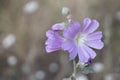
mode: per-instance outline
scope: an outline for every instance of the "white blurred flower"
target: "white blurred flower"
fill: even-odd
[[[37,71],[35,75],[36,79],[43,80],[45,78],[46,74],[43,70],[38,70],[40,71]]]
[[[6,36],[3,40],[2,44],[4,48],[9,48],[10,47],[15,43],[16,39],[15,35],[11,34],[10,34]]]
[[[38,9],[39,5],[36,1],[31,1],[29,2],[25,5],[23,9],[25,13],[26,13],[30,14],[34,12]]]
[[[114,80],[112,74],[107,74],[104,78],[104,80]]]
[[[14,56],[9,56],[7,59],[7,63],[11,66],[12,66],[16,65],[17,61],[17,58]]]
[[[93,66],[93,70],[97,73],[101,72],[104,68],[104,65],[103,64],[99,62],[100,63],[94,63]]]
[[[49,71],[53,73],[57,72],[59,68],[59,65],[56,63],[51,63],[49,66]]]
[[[80,75],[76,77],[76,80],[88,80],[87,76],[83,75]]]

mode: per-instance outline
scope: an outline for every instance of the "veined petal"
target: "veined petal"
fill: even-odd
[[[91,19],[90,18],[86,18],[83,20],[83,24],[82,31],[83,31],[87,29],[91,23]]]
[[[62,49],[65,50],[66,50],[70,52],[73,48],[75,45],[73,41],[71,40],[67,41],[66,41],[62,43]]]
[[[84,43],[90,47],[97,49],[102,49],[104,47],[104,43],[100,40],[90,40],[92,41],[87,41]]]
[[[95,51],[92,50],[92,49],[85,45],[83,45],[79,47],[78,50],[78,56],[80,61],[86,63],[88,62],[92,59],[94,59],[96,55]]]
[[[83,45],[81,46],[79,46],[78,49],[78,57],[81,62],[86,63],[89,61],[90,57],[87,51],[85,50]]]
[[[83,32],[88,34],[94,32],[99,26],[99,22],[96,20],[92,20],[92,21],[87,28],[88,29],[83,30],[85,31]]]
[[[60,45],[63,41],[63,39],[59,38],[61,39],[58,38],[54,39],[50,39],[48,38],[45,43],[45,45]]]
[[[48,30],[46,33],[46,36],[49,37],[53,36],[54,32],[52,30]]]
[[[61,49],[59,48],[55,48],[48,46],[46,46],[46,52],[48,53],[53,52]]]
[[[74,22],[76,21],[72,22],[71,22],[69,27],[68,28],[64,30],[63,35],[64,37],[69,39],[73,39],[80,30],[80,26],[79,22]]]
[[[58,34],[58,32],[52,30],[48,30],[46,33],[46,35],[48,38],[53,40],[54,39],[60,39],[61,41],[62,37]]]
[[[69,56],[71,60],[75,59],[75,58],[77,55],[77,49],[75,45],[71,51],[69,51]]]
[[[95,32],[88,35],[87,38],[88,41],[93,40],[100,40],[102,37],[103,36],[101,31],[97,31],[99,32]]]
[[[90,59],[94,59],[96,56],[96,55],[95,51],[88,47],[89,46],[84,45],[84,47],[83,47],[85,51],[89,54],[90,58]]]
[[[52,30],[63,30],[64,29],[64,25],[63,27],[61,23],[56,23],[58,24],[54,24],[52,27]]]

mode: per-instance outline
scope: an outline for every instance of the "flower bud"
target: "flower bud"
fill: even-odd
[[[70,13],[70,9],[66,7],[63,7],[62,10],[62,15],[65,16],[66,16]]]

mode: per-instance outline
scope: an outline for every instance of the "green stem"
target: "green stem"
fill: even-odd
[[[71,80],[76,80],[75,75],[76,77],[76,62],[77,61],[73,60],[73,72],[71,78]]]

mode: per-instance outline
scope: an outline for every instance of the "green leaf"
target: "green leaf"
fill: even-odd
[[[77,73],[81,73],[85,74],[94,73],[94,71],[91,65],[86,65],[88,66],[84,66],[83,68],[78,67],[77,69]]]

